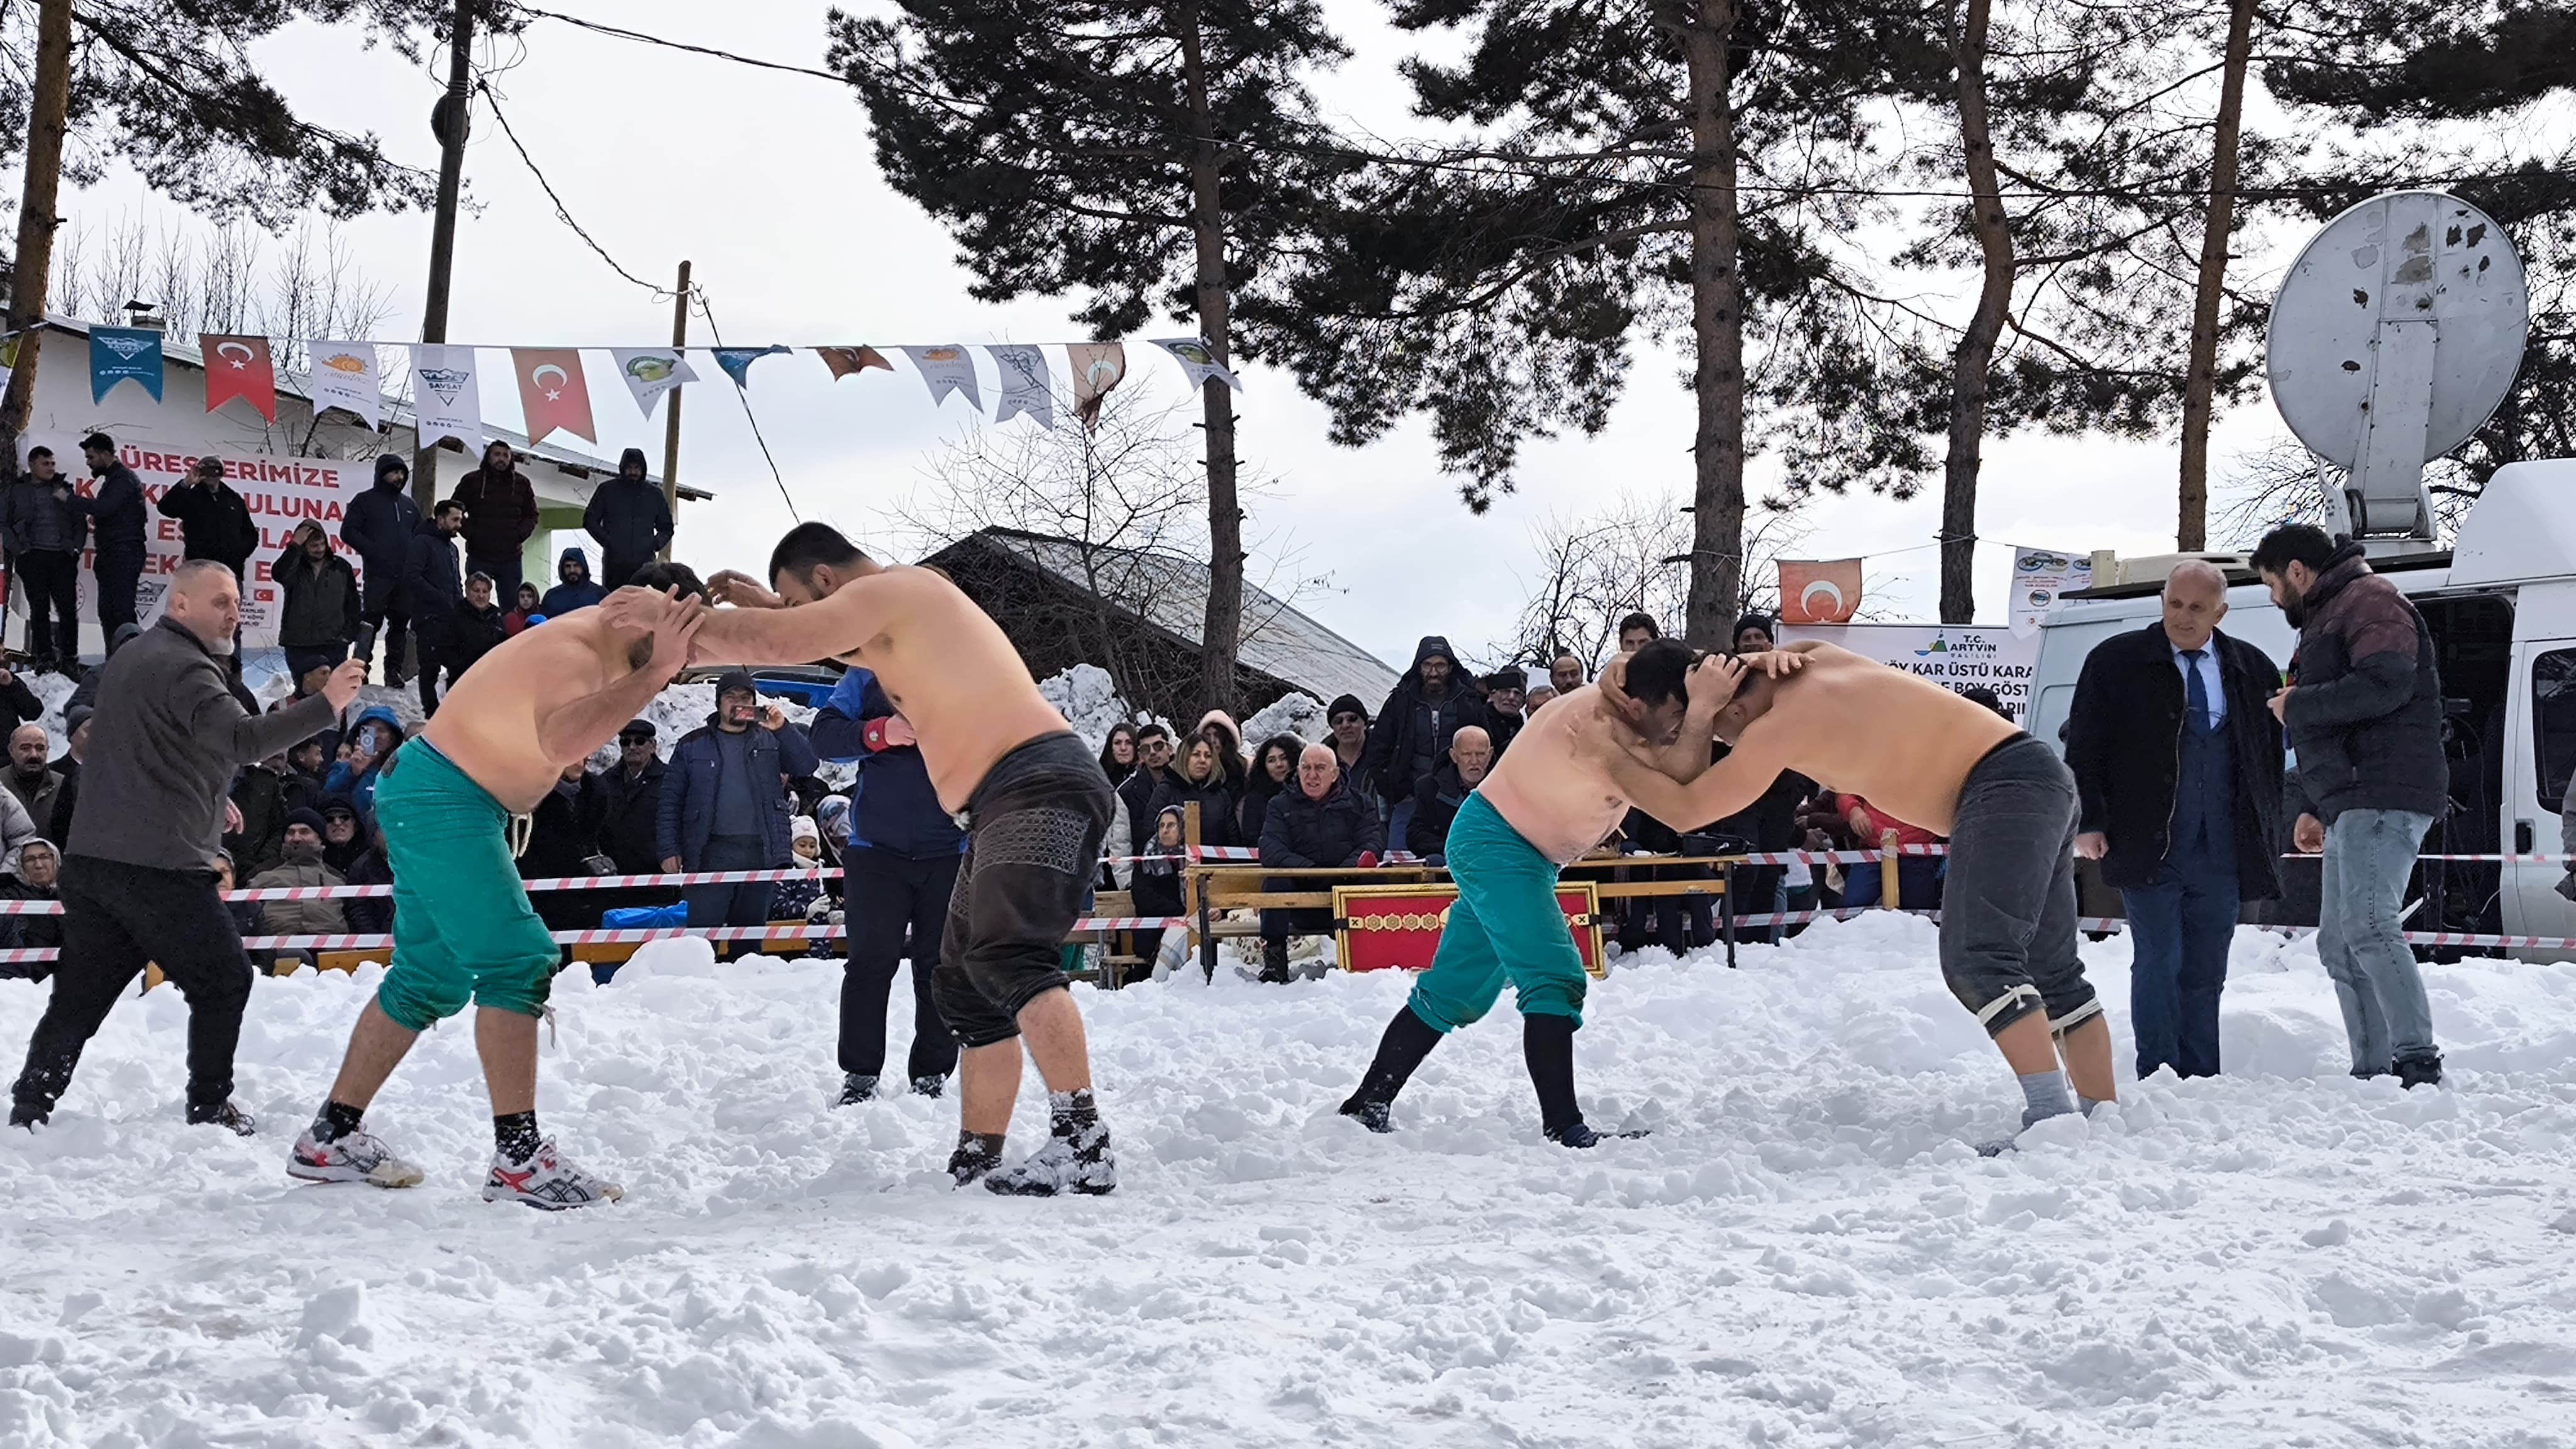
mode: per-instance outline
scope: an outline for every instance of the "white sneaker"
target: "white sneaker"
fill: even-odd
[[[513,1201],[544,1210],[557,1211],[622,1200],[623,1187],[595,1176],[560,1158],[551,1138],[541,1142],[534,1156],[523,1161],[511,1161],[496,1154],[482,1194],[486,1202]]]
[[[287,1168],[288,1176],[310,1182],[361,1182],[384,1188],[409,1188],[424,1180],[421,1169],[394,1156],[380,1140],[363,1131],[351,1133],[327,1144],[319,1142],[309,1128],[294,1143]]]

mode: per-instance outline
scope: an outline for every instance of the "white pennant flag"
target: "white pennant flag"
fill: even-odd
[[[962,345],[941,345],[924,347],[905,347],[901,349],[921,374],[936,406],[953,391],[963,391],[974,409],[981,411],[980,393],[970,354]]]
[[[372,343],[318,340],[310,342],[312,400],[316,413],[336,406],[357,415],[372,428],[381,427],[381,393],[376,349]]]
[[[628,386],[640,411],[649,419],[662,395],[684,384],[698,381],[697,377],[681,352],[670,348],[646,348],[642,349],[611,349],[611,355],[619,375]]]
[[[996,425],[1024,413],[1048,430],[1054,429],[1051,382],[1041,347],[1034,345],[987,345],[986,350],[993,357],[1004,387],[995,418]]]
[[[443,437],[452,437],[464,445],[469,454],[478,454],[484,445],[475,350],[470,347],[415,343],[410,349],[417,436],[422,445],[433,445]]]
[[[1230,369],[1217,362],[1211,349],[1201,338],[1153,340],[1153,344],[1166,350],[1183,366],[1193,390],[1200,390],[1212,376],[1237,392],[1243,391],[1240,382]]]

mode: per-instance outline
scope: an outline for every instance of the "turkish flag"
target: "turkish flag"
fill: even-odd
[[[277,412],[274,369],[268,339],[262,337],[200,333],[199,340],[206,376],[206,408],[209,413],[235,397],[249,402],[267,422],[275,424]]]
[[[591,406],[577,348],[517,348],[511,350],[530,443],[540,442],[558,427],[595,444],[596,439]]]
[[[1779,621],[1784,624],[1823,625],[1849,623],[1862,599],[1862,559],[1853,558],[1828,561],[1783,561],[1778,562]]]

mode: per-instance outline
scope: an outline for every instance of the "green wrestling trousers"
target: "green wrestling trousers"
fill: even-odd
[[[403,745],[376,787],[375,809],[386,838],[394,881],[393,959],[377,993],[377,1005],[396,1024],[416,1032],[457,1013],[469,1004],[537,1017],[547,1000],[559,949],[530,903],[508,842],[510,812],[424,740],[417,739]]]
[[[1479,793],[1461,805],[1447,837],[1446,860],[1458,890],[1431,967],[1416,980],[1409,1000],[1412,1013],[1444,1033],[1478,1020],[1490,1010],[1507,980],[1514,988],[1522,1015],[1567,1016],[1579,1027],[1588,978],[1556,898],[1559,868],[1521,837]]]

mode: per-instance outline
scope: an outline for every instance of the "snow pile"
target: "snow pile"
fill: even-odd
[[[181,1124],[185,1004],[169,989],[120,1002],[49,1129],[0,1138],[0,1444],[682,1443],[705,1446],[1027,1444],[2045,1445],[2049,1447],[2565,1444],[2575,1360],[2576,966],[2474,961],[2427,969],[2453,1083],[2416,1094],[2347,1078],[2335,1000],[2310,948],[2241,934],[2222,1027],[2230,1077],[2128,1084],[2108,1115],[2036,1133],[2021,1153],[1983,1161],[1967,1145],[2011,1121],[2019,1098],[1991,1046],[1941,985],[1928,926],[1877,915],[1742,953],[1743,970],[1648,951],[1594,987],[1577,1053],[1592,1121],[1654,1130],[1578,1156],[1541,1140],[1509,1006],[1437,1050],[1379,1138],[1334,1115],[1408,986],[1392,973],[1273,988],[1193,976],[1108,994],[1077,987],[1125,1184],[1110,1198],[1029,1203],[945,1185],[957,1105],[910,1096],[832,1111],[838,965],[714,962],[700,942],[659,946],[607,988],[560,978],[561,1043],[545,1056],[540,1110],[569,1153],[626,1184],[625,1204],[558,1218],[479,1202],[489,1113],[464,1022],[424,1035],[369,1120],[430,1175],[413,1191],[290,1185],[281,1155],[328,1082],[373,975],[259,981],[242,1043],[239,1099],[264,1121],[255,1141]],[[43,992],[0,981],[0,1043],[24,1041]],[[2096,983],[2124,1018],[2126,946],[2086,945]],[[1028,1074],[1014,1154],[1044,1114]],[[908,1042],[910,991],[895,991],[894,1060]]]
[[[1112,677],[1101,667],[1085,663],[1071,667],[1038,683],[1039,693],[1060,712],[1093,752],[1100,751],[1111,729],[1121,722],[1135,722],[1136,716],[1117,695]]]
[[[1278,734],[1291,734],[1311,744],[1329,740],[1330,732],[1323,704],[1302,693],[1291,693],[1254,714],[1243,726],[1245,747],[1256,751],[1261,743]]]

